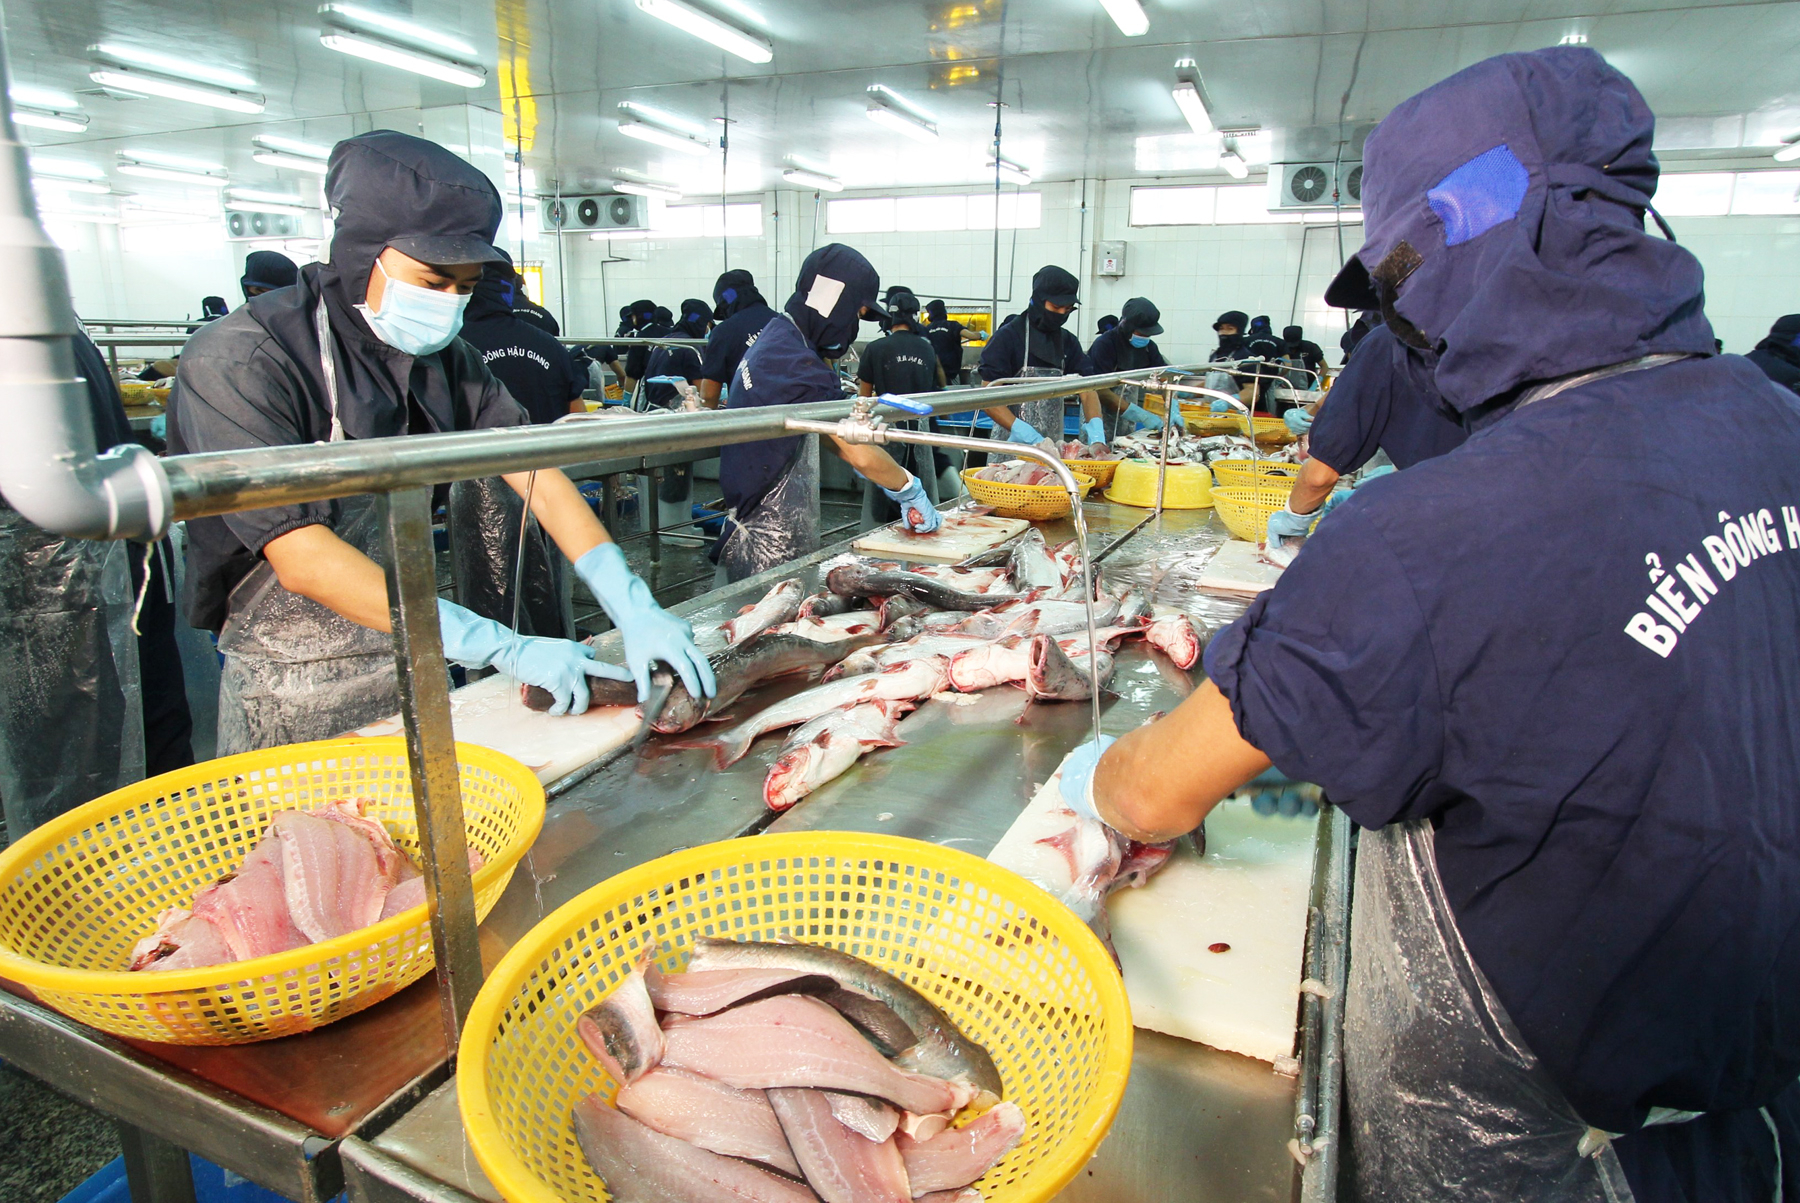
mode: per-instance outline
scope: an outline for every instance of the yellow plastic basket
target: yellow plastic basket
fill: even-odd
[[[435,962],[426,909],[421,906],[355,932],[282,953],[218,966],[159,972],[126,972],[133,944],[153,930],[161,910],[187,905],[198,891],[239,866],[262,837],[271,813],[288,808],[311,809],[341,799],[362,798],[408,856],[421,859],[405,740],[390,737],[342,739],[291,745],[206,762],[115,791],[38,827],[0,854],[0,976],[28,987],[48,1006],[115,1035],[176,1044],[229,1045],[308,1031],[381,1001],[429,972]],[[473,877],[478,916],[486,917],[541,828],[545,795],[533,772],[515,760],[477,745],[457,744],[467,839],[485,861]]]
[[[1062,462],[1075,474],[1090,477],[1094,482],[1094,487],[1103,489],[1111,483],[1120,461],[1114,460],[1087,460],[1066,459]]]
[[[1274,486],[1289,490],[1299,475],[1300,465],[1276,462],[1241,460],[1216,460],[1210,465],[1218,486]]]
[[[980,469],[971,468],[962,470],[961,476],[967,491],[980,504],[989,506],[1001,517],[1043,521],[1067,516],[1071,509],[1069,496],[1061,485],[1030,485],[995,482],[979,478],[975,475]],[[1094,478],[1080,472],[1073,472],[1083,499],[1094,486]]]
[[[781,936],[828,945],[872,961],[928,996],[991,1054],[1002,1074],[1006,1097],[1021,1106],[1029,1121],[1023,1141],[976,1184],[990,1203],[1033,1203],[1051,1198],[1081,1171],[1114,1120],[1129,1074],[1133,1033],[1124,987],[1106,950],[1073,913],[1021,877],[964,852],[893,836],[821,831],[730,840],[671,854],[615,876],[569,902],[526,934],[495,969],[474,1003],[458,1049],[458,1097],[465,1130],[482,1169],[508,1203],[572,1203],[610,1198],[576,1146],[569,1115],[575,1101],[594,1092],[610,1100],[617,1086],[574,1036],[575,1019],[606,996],[647,946],[665,971],[681,970],[696,935],[766,940]]]
[[[1290,490],[1287,482],[1273,482],[1259,487],[1238,485],[1214,487],[1211,494],[1215,510],[1234,537],[1255,543],[1265,541],[1269,517],[1286,506]]]

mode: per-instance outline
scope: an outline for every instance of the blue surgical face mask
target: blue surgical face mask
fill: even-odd
[[[382,341],[400,351],[415,356],[432,354],[448,346],[458,334],[469,298],[467,294],[437,291],[394,279],[377,260],[375,267],[386,279],[380,312],[373,312],[366,303],[356,306],[375,333]]]
[[[1129,336],[1130,343],[1133,347],[1140,348],[1145,348],[1149,346],[1152,341],[1148,336],[1134,335]]]

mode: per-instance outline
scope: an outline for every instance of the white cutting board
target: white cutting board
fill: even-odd
[[[1293,1055],[1317,819],[1257,815],[1246,798],[1232,798],[1219,805],[1206,820],[1207,852],[1198,860],[1182,850],[1143,889],[1117,891],[1108,902],[1113,941],[1122,963],[1135,1025],[1267,1061]],[[1230,951],[1213,953],[1208,946],[1228,943]]]
[[[503,673],[493,675],[450,693],[454,737],[459,741],[485,746],[517,759],[532,769],[540,781],[547,784],[629,743],[641,721],[635,706],[595,707],[580,715],[555,717],[528,709],[521,700],[518,683]],[[381,736],[403,734],[402,718],[395,716],[356,730],[356,736]]]
[[[1201,571],[1195,585],[1200,591],[1237,596],[1253,596],[1274,586],[1284,570],[1261,559],[1257,545],[1238,539],[1230,539],[1223,544]]]
[[[853,549],[871,556],[939,564],[952,564],[997,547],[1025,531],[1031,525],[1027,520],[948,510],[939,530],[929,535],[910,534],[898,523],[868,532],[853,542]]]

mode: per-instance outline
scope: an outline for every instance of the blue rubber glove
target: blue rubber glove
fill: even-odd
[[[150,426],[150,433],[157,439],[166,441],[167,435],[167,413],[155,416],[152,420]]]
[[[524,683],[539,686],[556,697],[550,715],[586,712],[589,700],[588,676],[628,681],[632,677],[628,668],[597,660],[591,647],[569,640],[515,635],[509,628],[440,598],[437,606],[445,657],[472,668],[495,667]]]
[[[1270,515],[1267,526],[1267,535],[1270,542],[1282,538],[1304,539],[1308,536],[1315,521],[1320,516],[1316,513],[1296,514],[1290,509],[1285,507]]]
[[[1234,411],[1234,407],[1228,402],[1221,398],[1216,398],[1212,400],[1210,407],[1210,412],[1216,415],[1227,414]]]
[[[1085,818],[1103,822],[1097,812],[1092,793],[1092,780],[1099,761],[1106,749],[1116,742],[1115,737],[1101,736],[1082,745],[1069,755],[1062,765],[1059,787],[1063,802],[1068,809]]]
[[[1319,517],[1321,521],[1339,506],[1349,499],[1352,495],[1350,489],[1337,489],[1330,494],[1319,510]]]
[[[923,484],[917,477],[909,473],[907,484],[898,490],[890,490],[883,487],[882,492],[900,506],[902,523],[909,532],[927,535],[938,530],[942,523],[942,516],[927,497]]]
[[[621,632],[628,667],[642,701],[648,698],[653,661],[665,662],[680,678],[692,697],[714,696],[717,682],[706,658],[695,646],[690,625],[661,608],[654,600],[648,586],[630,570],[620,549],[613,543],[601,543],[574,562],[574,569]]]
[[[1185,418],[1182,412],[1180,403],[1176,403],[1173,407],[1172,412],[1172,421],[1175,429],[1185,432]]]
[[[1134,403],[1127,407],[1122,416],[1126,422],[1135,422],[1139,428],[1151,431],[1160,431],[1165,423],[1162,418],[1139,405]]]
[[[1388,464],[1369,469],[1362,473],[1357,482],[1357,487],[1383,476],[1394,473],[1396,469],[1393,465]]]
[[[1297,437],[1307,433],[1315,419],[1303,409],[1299,407],[1289,408],[1283,416],[1284,421],[1290,431]]]
[[[1253,810],[1259,815],[1289,817],[1310,817],[1318,813],[1318,804],[1311,790],[1272,767],[1251,780],[1241,791],[1249,794]]]
[[[1103,417],[1095,416],[1084,421],[1082,425],[1083,440],[1090,445],[1104,445],[1106,441]]]
[[[1007,441],[1012,443],[1035,444],[1045,441],[1043,436],[1027,422],[1021,418],[1016,417],[1007,437]]]

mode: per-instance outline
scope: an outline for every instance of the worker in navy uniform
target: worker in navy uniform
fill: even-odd
[[[1126,302],[1111,329],[1098,335],[1087,352],[1093,374],[1167,366],[1167,361],[1154,341],[1154,336],[1163,333],[1159,309],[1146,298],[1136,296]],[[1160,430],[1164,420],[1135,402],[1127,404],[1115,389],[1104,389],[1099,392],[1104,403],[1120,413],[1120,428],[1127,432],[1137,428]],[[1175,422],[1178,428],[1185,428],[1177,406]]]
[[[1064,765],[1062,795],[1138,839],[1170,839],[1271,761],[1292,778],[1314,782],[1359,825],[1345,1036],[1344,1198],[1415,1201],[1620,1200],[1655,1203],[1790,1199],[1800,1178],[1800,800],[1800,402],[1739,357],[1716,355],[1698,260],[1655,230],[1654,118],[1634,85],[1588,48],[1559,47],[1484,60],[1399,105],[1366,141],[1363,245],[1325,295],[1336,306],[1380,309],[1394,338],[1431,355],[1434,390],[1472,433],[1460,448],[1360,488],[1307,543],[1279,581],[1206,648],[1206,683],[1165,720],[1123,736],[1098,761],[1090,744]]]
[[[689,346],[665,346],[652,349],[647,361],[644,399],[651,408],[682,409],[688,395],[700,396],[697,386],[703,370],[701,351]],[[658,474],[657,497],[657,520],[660,528],[689,526],[693,518],[692,485],[692,464],[678,464],[662,468]],[[689,338],[707,338],[713,327],[712,305],[703,299],[689,298],[682,302],[680,314],[672,327],[673,336]]]
[[[298,279],[298,266],[284,254],[269,250],[251,251],[246,257],[244,272],[239,284],[247,301],[274,289],[292,286]]]
[[[710,408],[717,408],[744,355],[757,336],[776,315],[757,288],[751,272],[734,268],[722,274],[715,283],[713,317],[717,323],[709,337],[702,360],[699,387],[703,403]]]
[[[341,141],[331,153],[324,189],[336,216],[329,263],[308,265],[295,286],[262,295],[188,340],[171,402],[170,446],[177,454],[521,426],[529,417],[457,333],[483,265],[501,261],[491,241],[502,217],[500,196],[486,176],[439,145],[383,129]],[[219,751],[225,754],[332,736],[382,718],[398,708],[377,508],[370,497],[351,497],[190,520],[186,601],[192,625],[217,632],[222,657]],[[685,622],[661,611],[569,480],[559,470],[541,469],[505,478],[522,495],[530,488],[534,514],[621,631],[628,666],[602,665],[587,646],[563,639],[524,637],[459,605],[440,601],[439,617],[446,657],[474,668],[494,667],[552,692],[556,711],[585,710],[590,676],[634,679],[647,695],[652,661],[662,660],[705,691],[713,680]]]
[[[1078,303],[1079,281],[1061,266],[1043,266],[1033,277],[1031,300],[1025,312],[1002,326],[985,345],[977,370],[986,383],[1032,376],[1092,375],[1088,359],[1077,337],[1064,327]],[[1013,406],[996,406],[984,410],[995,425],[995,436],[1014,443],[1060,445],[1064,438],[1064,398],[1057,397]],[[1105,443],[1106,439],[1098,394],[1090,389],[1079,391],[1082,418],[1079,437],[1084,443]]]
[[[1800,314],[1790,314],[1779,318],[1772,326],[1768,335],[1745,356],[1776,383],[1796,392],[1800,392]]]
[[[1318,344],[1305,338],[1304,328],[1298,325],[1285,326],[1282,335],[1281,357],[1293,365],[1314,373],[1322,372],[1325,365],[1323,350]]]
[[[861,354],[857,371],[859,393],[864,396],[899,395],[937,391],[945,387],[944,373],[935,348],[925,336],[919,299],[911,291],[896,288],[888,290],[888,334],[868,344]],[[935,504],[940,503],[938,473],[933,448],[921,444],[890,443],[889,454],[922,482],[927,498]],[[899,507],[892,499],[878,493],[873,482],[864,483],[864,522],[871,525],[891,522],[899,517]],[[889,424],[921,429],[920,419],[901,420],[898,413],[889,413]]]
[[[949,318],[945,302],[940,299],[927,303],[924,308],[927,319],[925,335],[936,351],[943,369],[947,386],[954,387],[961,383],[963,366],[963,344],[977,340],[977,334],[962,323]]]
[[[1366,311],[1359,314],[1340,338],[1340,349],[1343,356],[1340,364],[1347,364],[1358,345],[1365,339],[1372,330],[1382,324],[1380,311]]]
[[[637,335],[644,338],[661,338],[676,337],[673,314],[666,306],[654,306],[647,316],[640,312]],[[633,390],[650,375],[649,368],[650,357],[657,348],[650,344],[637,344],[628,350],[625,360],[625,371],[629,389]]]
[[[730,387],[727,410],[803,404],[844,398],[840,377],[828,362],[844,356],[859,332],[860,322],[881,317],[879,275],[866,258],[850,247],[833,243],[814,250],[803,263],[793,295],[745,353]],[[813,436],[793,435],[720,448],[720,483],[729,515],[712,554],[723,578],[734,582],[809,554],[819,547],[818,444]],[[923,534],[937,530],[942,520],[920,480],[880,446],[843,443],[833,439],[837,452],[853,470],[875,484],[898,504],[907,529]]]
[[[560,335],[560,324],[551,312],[531,299],[525,289],[523,276],[511,262],[509,256],[503,276],[511,286],[511,311],[515,317],[536,327],[554,339]]]

